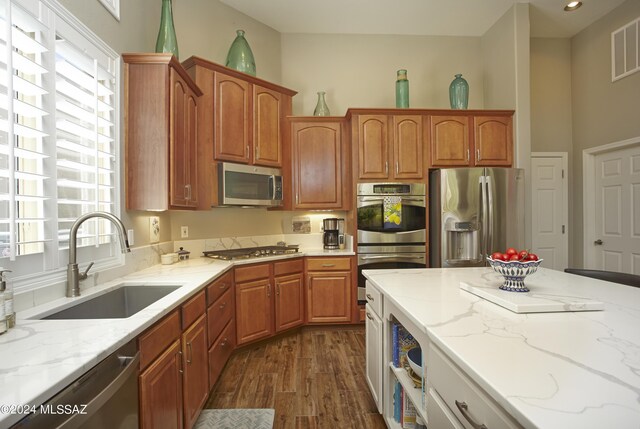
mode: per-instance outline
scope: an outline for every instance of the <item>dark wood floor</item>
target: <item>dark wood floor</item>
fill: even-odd
[[[275,429],[329,428],[334,429],[352,428],[357,429],[386,429],[383,417],[378,414],[365,379],[365,327],[344,327],[319,328],[309,327],[255,346],[250,346],[235,352],[228,362],[213,390],[205,408],[275,408]]]

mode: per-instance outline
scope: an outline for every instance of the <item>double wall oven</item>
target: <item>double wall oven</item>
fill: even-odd
[[[425,183],[362,183],[357,185],[357,240],[358,274],[358,304],[366,303],[365,280],[361,270],[371,269],[425,268],[427,264],[426,257],[426,220],[427,200]]]

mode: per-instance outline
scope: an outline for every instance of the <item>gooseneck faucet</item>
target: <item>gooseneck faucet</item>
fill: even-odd
[[[80,226],[83,222],[91,218],[103,218],[112,222],[115,226],[119,234],[121,247],[123,253],[130,252],[129,244],[127,239],[126,228],[119,218],[110,213],[97,211],[85,214],[77,218],[71,227],[69,237],[69,262],[67,270],[67,278],[66,297],[76,297],[80,295],[79,281],[87,278],[89,270],[94,263],[92,262],[83,274],[79,272],[78,265],[76,261],[77,247],[77,233]]]

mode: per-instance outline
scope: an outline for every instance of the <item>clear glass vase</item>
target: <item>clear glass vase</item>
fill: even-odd
[[[226,60],[226,66],[228,67],[253,76],[256,76],[256,67],[254,57],[251,49],[247,41],[244,36],[245,34],[244,30],[237,30],[236,32],[237,36],[231,45]]]
[[[172,53],[177,58],[179,58],[179,54],[177,41],[172,14],[172,4],[171,0],[162,0],[162,9],[160,27],[157,39],[155,51],[158,53]]]
[[[330,116],[330,112],[325,100],[325,91],[321,91],[317,93],[318,97],[317,103],[313,114],[315,116]]]
[[[396,108],[409,108],[409,83],[407,77],[407,70],[402,69],[397,71],[396,90]]]
[[[454,79],[451,83],[449,89],[450,103],[452,109],[467,109],[468,104],[469,90],[469,86],[466,80],[462,76],[461,74],[456,74]]]

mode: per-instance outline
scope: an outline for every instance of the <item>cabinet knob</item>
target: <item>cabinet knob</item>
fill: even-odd
[[[222,303],[219,307],[220,309],[224,309],[225,308],[227,303],[226,302]]]

